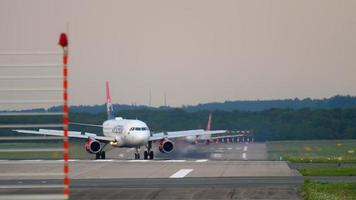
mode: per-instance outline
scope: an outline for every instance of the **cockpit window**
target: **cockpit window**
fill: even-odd
[[[132,127],[128,130],[133,131],[145,131],[150,130],[146,127]]]

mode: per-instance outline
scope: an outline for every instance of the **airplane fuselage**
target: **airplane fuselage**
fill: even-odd
[[[150,131],[147,125],[143,122],[139,120],[135,120],[125,119],[118,117],[117,118],[105,121],[103,124],[103,132],[104,136],[110,137],[114,137],[116,140],[116,142],[109,143],[115,147],[139,147],[147,144],[149,140],[150,135]]]

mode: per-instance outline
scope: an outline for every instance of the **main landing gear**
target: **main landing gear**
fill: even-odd
[[[150,159],[150,160],[154,159],[154,152],[150,149],[152,149],[152,141],[149,141],[147,145],[146,144],[147,150],[148,151],[144,151],[144,158],[145,160]]]
[[[96,153],[96,157],[97,161],[99,159],[105,159],[106,157],[106,155],[105,151],[101,151],[101,152]]]
[[[96,157],[97,161],[99,159],[106,159],[106,152],[104,151],[104,147],[105,148],[107,144],[104,144],[104,145],[98,153],[96,153]]]
[[[146,160],[150,159],[150,160],[154,159],[154,152],[150,149],[152,149],[152,143],[151,141],[146,145],[147,149],[146,151],[145,149],[143,156],[144,160]],[[138,159],[140,159],[139,146],[138,148],[136,148],[135,157],[136,161]]]

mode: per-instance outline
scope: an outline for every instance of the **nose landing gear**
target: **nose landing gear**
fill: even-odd
[[[135,160],[140,159],[139,147],[137,148],[136,149],[135,156]]]

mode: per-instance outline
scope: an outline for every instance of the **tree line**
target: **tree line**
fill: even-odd
[[[213,111],[212,126],[213,129],[243,130],[254,130],[256,135],[255,138],[258,141],[275,140],[294,140],[317,139],[356,139],[356,107],[350,108],[318,109],[305,108],[297,109],[283,109],[277,108],[260,111]],[[118,116],[131,119],[138,119],[146,122],[150,129],[155,132],[164,131],[169,131],[205,128],[207,123],[209,111],[203,111],[189,112],[180,108],[160,110],[145,108],[130,110],[122,110],[116,113]],[[32,123],[48,123],[61,122],[62,118],[53,116],[42,117],[2,117],[0,124],[19,123],[19,124]],[[83,112],[70,112],[70,121],[93,124],[101,124],[107,117],[105,112],[101,112],[96,114]],[[82,130],[95,133],[101,133],[101,129],[93,127],[81,127],[74,125],[70,125],[70,130]],[[10,130],[3,130],[1,135],[12,134]]]

